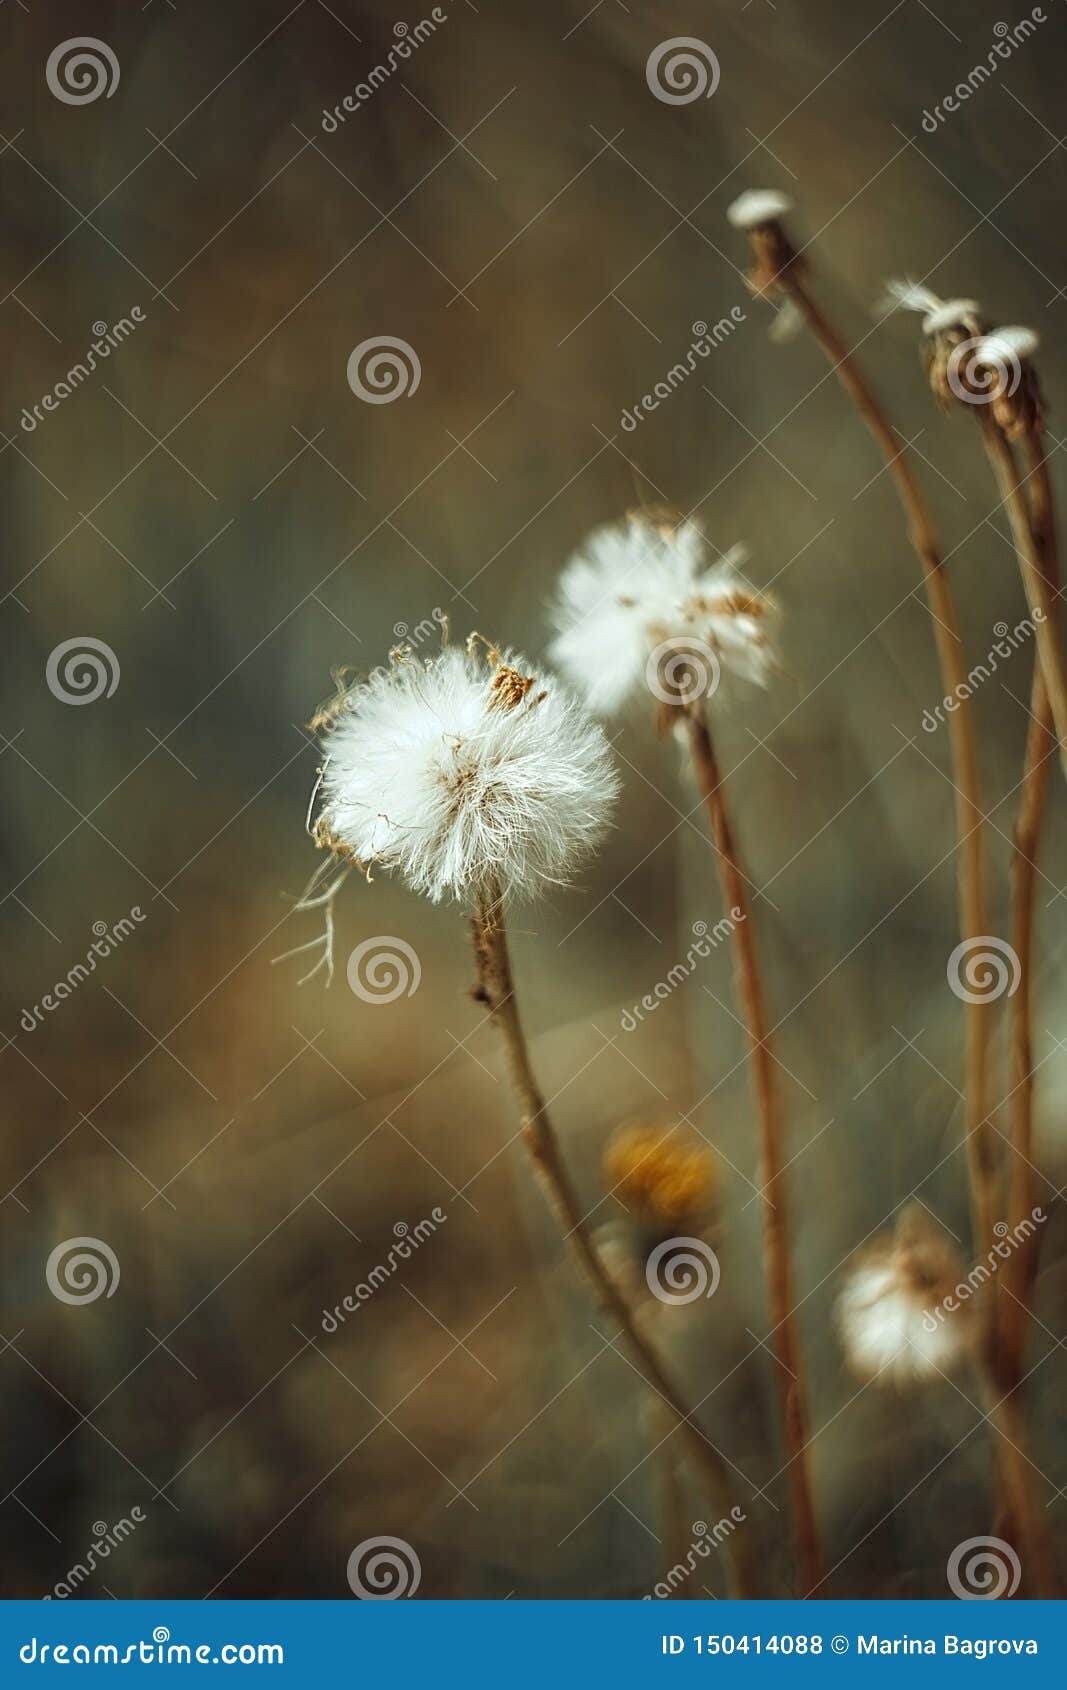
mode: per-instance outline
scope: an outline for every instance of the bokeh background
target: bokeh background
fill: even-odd
[[[696,512],[717,545],[749,544],[752,578],[783,601],[786,675],[722,709],[718,733],[755,900],[786,1104],[819,1503],[838,1594],[942,1596],[949,1550],[991,1526],[988,1440],[973,1379],[904,1401],[848,1378],[832,1323],[843,1262],[913,1194],[966,1244],[959,1004],[945,983],[955,933],[948,737],[920,726],[939,694],[930,622],[887,478],[812,344],[773,345],[724,207],[746,185],[791,193],[818,287],[923,459],[973,661],[1025,612],[1007,530],[967,421],[935,412],[918,369],[916,323],[871,314],[887,275],[909,272],[1039,331],[1056,446],[1067,385],[1061,122],[1067,27],[1062,5],[934,135],[921,120],[1018,19],[987,0],[618,4],[456,0],[430,38],[333,133],[321,120],[423,15],[343,0],[3,8],[4,674],[3,1594],[44,1596],[94,1541],[94,1523],[146,1517],[79,1594],[348,1598],[347,1556],[365,1538],[393,1534],[417,1550],[425,1597],[637,1596],[661,1576],[663,1521],[647,1401],[582,1287],[530,1182],[492,1035],[473,1001],[464,912],[351,879],[338,906],[338,979],[297,984],[310,959],[272,960],[319,930],[291,905],[316,863],[302,825],[317,758],[304,726],[340,663],[367,670],[439,614],[541,656],[555,572],[589,528],[650,497]],[[786,1507],[761,1285],[753,1118],[725,947],[632,1033],[621,1019],[721,913],[703,821],[674,751],[641,713],[613,728],[625,783],[616,831],[573,889],[515,916],[515,963],[536,1059],[579,1186],[597,1223],[613,1220],[599,1159],[620,1120],[678,1115],[723,1152],[729,1172],[716,1234],[723,1284],[711,1302],[674,1312],[662,1341],[736,1474],[771,1594],[788,1590]],[[1039,879],[1039,1185],[1048,1208],[1028,1390],[1041,1501],[1062,1534],[1063,1250],[1063,791],[1055,781]],[[1007,875],[1033,653],[1024,645],[977,694],[995,933],[1008,932]],[[684,34],[709,44],[722,70],[714,97],[676,106],[654,97],[644,69],[658,43]],[[108,42],[122,70],[112,94],[78,106],[55,98],[44,74],[53,47],[81,33]],[[114,1295],[74,1307],[49,1294],[44,1264],[59,1241],[106,1240],[122,1267]],[[408,341],[422,365],[418,389],[383,405],[363,403],[345,379],[352,348],[382,334]],[[414,995],[368,1004],[345,983],[347,954],[375,935],[411,945],[422,973]],[[75,707],[48,688],[49,653],[85,635],[112,648],[118,685]],[[145,322],[31,434],[19,420],[111,324],[139,306]],[[626,432],[619,417],[735,305],[745,319],[655,415]],[[334,1335],[320,1319],[438,1205],[448,1222]],[[22,1016],[135,907],[144,920],[70,997],[29,1032]],[[714,1555],[688,1594],[724,1592]],[[691,1520],[707,1509],[685,1474]]]

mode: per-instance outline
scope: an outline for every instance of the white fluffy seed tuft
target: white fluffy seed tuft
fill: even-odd
[[[849,1365],[859,1377],[905,1386],[949,1378],[972,1354],[978,1334],[975,1306],[957,1295],[966,1270],[950,1239],[919,1211],[909,1210],[902,1216],[895,1233],[874,1244],[852,1268],[836,1306],[837,1321]]]
[[[735,228],[747,230],[778,221],[792,210],[793,202],[788,196],[776,190],[762,189],[751,189],[745,191],[728,206],[726,214],[729,222]]]
[[[324,741],[323,806],[319,820],[320,835],[369,869],[376,865],[399,873],[414,889],[434,899],[465,898],[498,883],[506,893],[529,897],[564,881],[598,843],[607,828],[618,784],[604,732],[556,678],[530,671],[520,657],[494,653],[491,662],[454,647],[429,660],[407,656],[353,689]]]
[[[1032,358],[1040,345],[1038,333],[1030,328],[1017,325],[1010,325],[995,329],[980,339],[975,354],[978,359],[998,365],[1006,363],[1011,364]]]
[[[688,520],[675,526],[634,515],[623,523],[594,530],[562,571],[551,615],[556,632],[549,656],[597,715],[611,715],[635,695],[663,697],[648,666],[657,650],[683,659],[691,653],[691,674],[704,677],[703,695],[710,696],[726,673],[765,686],[776,664],[772,635],[777,619],[777,601],[753,588],[738,570],[746,555],[739,545],[715,562],[697,526]]]

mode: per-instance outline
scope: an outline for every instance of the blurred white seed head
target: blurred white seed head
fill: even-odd
[[[1040,343],[1037,331],[1015,324],[994,329],[981,337],[975,350],[978,356],[996,365],[1031,359],[1038,349]]]
[[[562,570],[551,618],[556,631],[549,655],[597,714],[610,715],[634,696],[651,696],[663,703],[689,704],[712,694],[727,673],[764,686],[776,664],[772,635],[777,619],[777,602],[750,586],[738,569],[747,554],[738,545],[716,562],[697,526],[638,515],[594,531]]]
[[[893,279],[886,284],[886,293],[878,307],[881,315],[900,309],[922,314],[922,330],[927,335],[942,334],[951,329],[961,329],[972,334],[977,334],[982,317],[980,304],[972,299],[943,299],[925,286],[906,279]]]
[[[556,677],[530,671],[521,658],[491,651],[488,658],[451,647],[429,660],[406,654],[350,692],[324,739],[323,804],[316,830],[320,840],[369,869],[376,865],[398,873],[416,890],[434,899],[467,897],[496,882],[508,893],[530,896],[567,879],[579,862],[596,847],[606,830],[618,784],[604,732]]]
[[[973,1301],[955,1295],[966,1274],[963,1261],[948,1235],[932,1222],[921,1209],[914,1205],[903,1212],[893,1233],[882,1237],[859,1257],[850,1270],[836,1307],[837,1321],[849,1365],[858,1376],[900,1386],[934,1382],[952,1375],[973,1352],[979,1337],[979,1314]]]
[[[732,227],[744,230],[752,229],[779,220],[792,210],[793,202],[788,196],[776,190],[760,189],[751,189],[745,191],[728,206],[726,216]]]

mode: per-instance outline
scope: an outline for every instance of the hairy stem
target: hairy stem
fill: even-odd
[[[791,266],[780,274],[779,283],[793,300],[883,454],[906,519],[909,539],[922,567],[936,645],[944,696],[959,700],[949,717],[958,846],[957,882],[960,936],[965,945],[987,932],[984,874],[983,828],[976,738],[966,679],[966,665],[953,596],[944,566],[937,533],[905,446],[843,340],[812,298],[804,281]],[[988,1249],[993,1241],[996,1167],[988,1108],[989,1049],[994,1005],[990,1001],[964,1004],[966,1053],[965,1124],[975,1253]]]
[[[640,1332],[629,1304],[605,1268],[591,1239],[583,1210],[569,1175],[532,1067],[516,1001],[503,913],[501,888],[488,887],[478,899],[474,920],[474,941],[479,974],[479,994],[488,1005],[504,1044],[511,1082],[518,1102],[525,1144],[549,1200],[597,1299],[619,1327],[634,1364],[670,1414],[718,1515],[729,1513],[735,1482],[724,1460],[688,1410],[653,1349]],[[727,1552],[732,1596],[753,1597],[755,1586],[748,1530],[743,1525],[729,1538]]]
[[[745,882],[706,716],[698,707],[687,714],[692,764],[705,801],[726,908],[743,912],[730,929],[738,997],[751,1048],[752,1073],[760,1139],[764,1261],[773,1329],[770,1338],[776,1360],[775,1379],[780,1399],[803,1595],[811,1595],[823,1581],[823,1561],[811,1483],[803,1372],[794,1314],[789,1215],[783,1172],[784,1164],[783,1129],[769,1041],[769,1026]]]

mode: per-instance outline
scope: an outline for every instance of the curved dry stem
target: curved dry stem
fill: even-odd
[[[880,449],[905,514],[909,539],[922,567],[933,624],[943,693],[959,700],[949,719],[958,845],[958,901],[960,938],[964,943],[987,933],[984,875],[983,828],[977,750],[964,653],[953,596],[945,570],[938,536],[905,446],[845,344],[811,296],[796,266],[789,266],[777,278],[778,284],[794,302]],[[995,1215],[995,1157],[988,1113],[989,1050],[994,1006],[989,1001],[965,1004],[966,1050],[965,1121],[975,1253],[991,1248]]]
[[[1008,1223],[1012,1231],[1032,1214],[1034,1201],[1033,1130],[1034,1087],[1033,1046],[1034,903],[1038,855],[1051,775],[1051,756],[1057,744],[1045,674],[1039,656],[1035,659],[1022,785],[1014,832],[1012,868],[1012,942],[1020,963],[1020,985],[1011,1003],[1012,1157],[1009,1185]],[[1004,1265],[998,1278],[998,1375],[1005,1390],[1017,1390],[1023,1374],[1030,1305],[1041,1233],[1035,1230]],[[1059,577],[1053,494],[1041,435],[1033,431],[1025,439],[1032,530],[1046,587],[1055,594]]]
[[[1009,1393],[1001,1395],[995,1380],[989,1378],[986,1387],[990,1402],[988,1417],[994,1432],[997,1473],[1002,1505],[1001,1530],[1017,1541],[1027,1591],[1036,1598],[1051,1599],[1061,1594],[1054,1549],[1044,1510],[1037,1501],[1033,1476],[1036,1471],[1026,1452],[1027,1443],[1022,1411],[1017,1397]]]
[[[698,706],[687,713],[691,754],[696,778],[705,801],[726,908],[743,912],[730,929],[738,997],[751,1048],[752,1071],[760,1141],[764,1260],[772,1322],[770,1341],[776,1358],[775,1379],[780,1401],[794,1515],[802,1594],[809,1595],[824,1582],[823,1562],[811,1482],[803,1371],[794,1313],[787,1195],[783,1176],[785,1162],[782,1121],[769,1043],[769,1027],[745,881],[731,826],[724,789],[705,715]]]
[[[589,1234],[586,1218],[569,1175],[532,1068],[516,1000],[499,886],[492,886],[479,897],[472,926],[478,974],[477,998],[486,1003],[503,1039],[510,1076],[519,1105],[524,1141],[548,1198],[596,1296],[619,1328],[636,1368],[673,1418],[715,1509],[722,1515],[730,1511],[734,1482],[724,1460],[688,1410],[653,1349],[640,1332],[628,1302],[605,1268]],[[729,1539],[727,1550],[732,1596],[753,1597],[755,1586],[749,1531],[743,1525]]]
[[[1040,609],[1041,615],[1037,623],[1037,648],[1059,746],[1061,765],[1067,775],[1067,672],[1059,626],[1058,600],[1046,577],[1041,548],[1031,523],[1030,512],[1020,482],[1012,448],[992,419],[982,417],[982,436],[1010,522],[1024,590],[1031,614]]]

